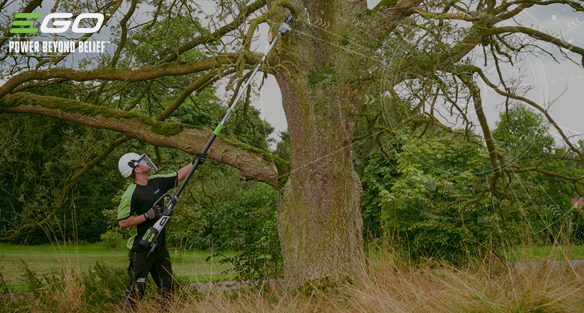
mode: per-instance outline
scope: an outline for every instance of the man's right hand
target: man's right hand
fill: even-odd
[[[162,213],[162,208],[159,206],[154,206],[154,207],[148,210],[144,215],[146,219],[147,220],[156,219],[160,218],[160,217]]]
[[[198,158],[199,161],[199,165],[201,165],[205,162],[207,154],[205,153],[206,154],[200,153],[199,153],[195,155],[197,156],[196,157],[192,162],[193,165]]]

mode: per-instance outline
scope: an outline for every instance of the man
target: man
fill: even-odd
[[[170,257],[166,245],[166,232],[164,228],[157,240],[157,247],[146,260],[149,250],[139,245],[140,240],[149,228],[154,225],[161,215],[164,209],[160,207],[153,207],[154,203],[169,190],[176,187],[187,175],[194,164],[190,163],[172,174],[148,176],[148,172],[156,173],[157,169],[146,154],[127,153],[120,158],[118,165],[121,174],[125,177],[133,176],[134,181],[126,190],[122,197],[118,210],[118,223],[121,228],[135,227],[135,235],[128,240],[127,245],[130,249],[129,256],[130,264],[128,268],[130,283],[124,293],[122,301],[122,310],[134,309],[136,304],[144,295],[146,279],[149,272],[158,286],[159,304],[167,306],[173,286],[173,281]],[[204,163],[205,155],[196,155],[199,159],[199,164]]]

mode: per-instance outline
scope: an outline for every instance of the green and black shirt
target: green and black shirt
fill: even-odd
[[[177,186],[178,180],[178,174],[174,172],[175,173],[163,175],[154,175],[149,178],[147,185],[143,186],[133,182],[126,190],[123,195],[118,210],[118,220],[121,220],[146,213],[161,196],[169,190]],[[148,220],[136,226],[134,232],[135,235],[128,239],[127,244],[129,249],[137,251],[145,249],[138,244],[140,240],[149,228],[155,224],[156,220]],[[157,244],[162,247],[166,245],[166,233],[164,228],[157,240]]]

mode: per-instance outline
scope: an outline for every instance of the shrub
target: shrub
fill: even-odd
[[[113,230],[108,230],[107,232],[101,235],[102,242],[104,243],[106,247],[112,249],[116,249],[121,247],[122,235],[119,233]]]
[[[365,171],[364,184],[364,205],[375,206],[363,208],[364,215],[379,219],[379,225],[385,236],[401,247],[409,259],[416,260],[434,257],[457,263],[464,261],[471,254],[477,254],[481,248],[489,247],[498,240],[496,225],[499,221],[499,216],[493,211],[488,196],[475,203],[472,207],[465,207],[465,202],[458,199],[474,199],[482,190],[489,164],[485,149],[481,146],[464,140],[456,136],[434,136],[430,134],[420,140],[408,133],[402,133],[399,137],[400,149],[393,156],[394,160],[387,160],[385,155],[377,154],[372,157]]]
[[[282,255],[277,230],[277,215],[276,208],[277,192],[267,184],[259,183],[254,183],[252,187],[245,191],[240,192],[239,199],[232,199],[219,202],[211,209],[205,211],[205,217],[208,222],[204,230],[204,243],[215,251],[219,251],[216,255],[221,255],[220,251],[231,250],[239,251],[237,255],[225,258],[221,263],[231,263],[233,267],[232,271],[236,274],[238,279],[264,279],[278,276],[281,277]]]

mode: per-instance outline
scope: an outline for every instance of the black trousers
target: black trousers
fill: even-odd
[[[129,258],[130,264],[128,268],[128,273],[130,277],[130,282],[124,293],[122,300],[122,309],[125,311],[129,309],[134,309],[136,305],[144,295],[146,280],[149,273],[151,274],[153,279],[158,287],[158,304],[164,308],[168,306],[173,286],[173,280],[170,256],[166,247],[157,247],[151,254],[147,260],[146,257],[149,251],[129,251]]]

